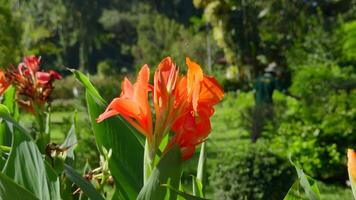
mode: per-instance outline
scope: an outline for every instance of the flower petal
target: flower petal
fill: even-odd
[[[37,72],[39,70],[39,66],[41,58],[39,57],[37,57],[33,55],[25,57],[24,58],[23,60],[26,66],[33,71],[33,73]]]
[[[348,157],[348,163],[347,163],[349,175],[350,173],[353,179],[353,181],[356,181],[356,154],[355,150],[352,149],[348,149],[347,155]]]
[[[99,116],[99,117],[95,120],[99,123],[106,119],[119,114],[116,110],[110,110],[106,111],[100,115]]]
[[[51,74],[46,72],[36,72],[36,75],[37,83],[39,83],[43,85],[47,84],[51,79]]]
[[[187,57],[186,59],[186,63],[188,67],[187,79],[187,83],[188,97],[190,102],[191,100],[193,107],[194,111],[197,111],[199,96],[201,85],[202,80],[203,82],[204,75],[203,77],[203,72],[200,66],[196,63],[192,61]]]
[[[216,104],[223,99],[224,95],[223,89],[221,87],[218,83],[215,78],[207,76],[204,76],[204,78],[202,82],[202,85],[201,90],[199,96],[199,104],[207,104],[211,106],[215,105]]]

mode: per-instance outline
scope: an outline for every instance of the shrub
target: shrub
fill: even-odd
[[[292,104],[289,103],[283,115],[278,117],[279,125],[277,130],[270,129],[268,135],[275,135],[271,140],[274,151],[280,151],[285,157],[287,152],[292,154],[301,164],[306,173],[320,180],[338,180],[342,182],[348,177],[345,171],[345,153],[347,148],[352,146],[356,140],[354,123],[356,118],[356,111],[355,106],[356,92],[354,84],[355,78],[351,69],[336,66],[317,65],[302,67],[296,72],[291,89],[292,94],[300,99]],[[281,98],[280,102],[287,101],[287,98]]]
[[[287,192],[292,183],[293,177],[292,169],[288,163],[268,150],[268,145],[260,141],[253,144],[248,142],[246,143],[239,143],[233,151],[229,151],[222,153],[219,157],[224,159],[219,159],[212,171],[212,175],[210,179],[212,185],[214,189],[214,193],[215,199],[232,199],[236,200],[255,199],[282,199]]]
[[[99,91],[100,91],[102,95],[105,99],[110,100],[120,95],[121,89],[120,82],[123,78],[119,75],[115,76],[111,76],[95,75],[90,77],[91,80],[98,90]],[[62,80],[55,82],[54,86],[55,88],[53,94],[53,99],[69,99],[76,98],[76,96],[74,90],[77,90],[78,96],[84,99],[85,95],[80,95],[84,93],[82,86],[77,82],[73,76],[69,76],[67,77],[66,77]]]

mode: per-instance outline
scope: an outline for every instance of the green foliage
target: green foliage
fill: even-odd
[[[7,0],[1,0],[0,3],[0,25],[1,23],[0,30],[0,67],[7,67],[10,63],[14,63],[19,57],[21,53],[21,46],[20,42],[21,36],[21,28],[16,22],[16,21],[12,15],[10,8],[10,6]]]
[[[137,44],[134,47],[132,52],[134,56],[136,64],[136,67],[140,67],[145,63],[152,67],[156,66],[160,60],[167,56],[172,56],[179,66],[185,66],[185,60],[183,56],[188,56],[200,63],[205,63],[207,57],[206,52],[206,34],[188,29],[182,25],[173,20],[168,18],[165,16],[158,13],[146,13],[138,22],[137,30],[138,36]],[[214,60],[217,56],[218,51],[213,42],[211,48],[213,49],[212,56]],[[208,67],[206,62],[206,64],[201,67]]]
[[[29,133],[9,116],[6,106],[1,105],[0,114],[1,118],[7,121],[12,128],[12,149],[5,165],[2,171],[5,175],[11,178],[15,182],[25,188],[35,196],[40,199],[60,199],[59,177],[50,165],[43,159],[41,154],[35,143],[32,139]]]
[[[66,104],[65,100],[73,99],[77,98],[83,100],[85,100],[83,96],[84,92],[82,88],[78,82],[77,82],[73,76],[67,76],[63,80],[55,82],[54,83],[55,90],[53,92],[53,99],[59,99],[63,100],[62,105],[65,106]],[[111,73],[109,76],[97,75],[91,76],[91,79],[94,84],[101,92],[102,96],[106,99],[112,99],[120,95],[121,89],[120,80],[122,79],[122,75],[118,75],[114,76]],[[69,110],[74,111],[73,106],[71,110],[69,107]],[[76,95],[73,93],[77,93]],[[57,107],[61,105],[59,104]]]
[[[293,176],[291,169],[287,162],[269,151],[266,143],[261,143],[259,142],[254,144],[241,142],[231,151],[219,154],[220,160],[216,163],[216,168],[212,169],[212,175],[210,179],[212,185],[214,189],[214,194],[216,199],[281,199],[287,192],[292,182]]]
[[[346,58],[346,59],[355,61],[356,59],[356,38],[355,40],[356,34],[356,21],[350,21],[352,22],[345,23],[343,26],[344,39],[343,48],[342,46],[343,53]]]
[[[356,116],[355,103],[356,94],[351,83],[354,82],[354,77],[348,68],[341,68],[337,66],[331,66],[319,65],[321,66],[305,67],[300,69],[296,74],[294,78],[294,82],[291,88],[291,92],[300,99],[298,102],[290,103],[285,114],[279,117],[280,124],[278,130],[269,130],[270,134],[278,134],[272,140],[276,145],[275,150],[284,149],[292,154],[301,164],[304,170],[313,177],[320,179],[344,179],[346,173],[344,169],[344,155],[348,147],[354,145],[355,135],[354,121]]]

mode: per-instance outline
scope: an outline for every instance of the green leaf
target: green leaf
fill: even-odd
[[[0,117],[6,120],[13,136],[11,150],[9,157],[4,167],[3,172],[6,175],[19,185],[21,185],[41,200],[54,199],[60,199],[59,179],[58,178],[51,166],[46,166],[43,157],[28,132],[10,117],[8,110],[4,105],[0,105]]]
[[[95,189],[91,183],[86,180],[70,166],[66,164],[65,165],[65,173],[69,179],[79,187],[90,199],[95,200],[104,200],[104,199]]]
[[[74,160],[74,149],[78,141],[77,142],[76,131],[76,114],[75,112],[73,119],[73,123],[70,129],[64,142],[63,143],[60,147],[63,148],[68,148],[66,152],[66,158],[69,158],[70,160]]]
[[[103,149],[112,150],[112,156],[109,161],[109,167],[116,184],[116,188],[120,191],[115,193],[115,196],[120,196],[121,199],[135,199],[143,185],[143,165],[144,143],[144,138],[142,135],[120,116],[110,118],[100,123],[96,123],[96,118],[105,111],[106,103],[85,75],[78,71],[72,70],[77,79],[81,82],[86,89],[86,95],[88,111],[99,151],[103,154]]]
[[[0,171],[0,200],[18,199],[29,200],[38,200],[38,198],[36,197],[30,192],[21,186],[16,183],[8,177],[2,173]]]
[[[14,87],[12,86],[10,86],[6,91],[3,96],[3,102],[2,102],[9,110],[10,115],[11,115],[16,119],[18,116],[18,109],[17,104],[15,98],[16,92]],[[10,131],[5,122],[1,122],[0,127],[0,145],[4,145],[9,146],[11,145],[11,141],[12,135]]]
[[[79,71],[72,69],[70,69],[70,70],[81,84],[86,88],[86,96],[88,96],[87,92],[88,93],[89,93],[94,101],[99,105],[97,106],[102,106],[102,108],[106,108],[107,104],[107,102],[102,97],[95,87],[93,86],[88,77],[87,77],[82,73]],[[134,128],[125,120],[120,116],[115,117],[117,118],[121,121],[120,124],[125,124],[136,137],[138,139],[142,146],[143,149],[144,147],[144,137]],[[97,117],[99,116],[95,116],[95,120]],[[100,115],[102,113],[101,111]]]
[[[300,184],[304,190],[307,197],[311,200],[320,200],[320,193],[318,188],[317,183],[314,179],[308,176],[304,173],[302,169],[295,164],[293,162],[290,157],[290,161],[295,168],[297,172],[300,183]]]
[[[88,93],[86,93],[89,113],[97,144],[103,155],[103,147],[108,150],[112,149],[112,156],[109,162],[109,168],[120,192],[126,199],[135,199],[139,192],[143,184],[143,155],[144,151],[143,146],[127,126],[117,117],[113,117],[100,123],[96,123],[96,119],[105,109],[96,103],[93,97]]]
[[[106,103],[106,102],[101,96],[94,86],[92,84],[88,78],[81,72],[77,70],[73,69],[69,69],[74,75],[76,79],[80,81],[86,89],[86,91],[92,95],[98,102],[96,102],[102,104],[100,105],[105,105]]]
[[[189,200],[207,200],[207,199],[191,195],[178,190],[174,188],[169,185],[164,184],[163,186],[168,187],[166,188],[170,189],[171,192],[175,193],[175,194],[180,196],[184,198],[182,199]]]
[[[300,192],[299,186],[300,186],[299,180],[296,180],[289,190],[287,194],[284,198],[284,200],[299,200],[304,199]]]
[[[3,97],[4,99],[2,103],[3,104],[8,108],[11,115],[12,116],[16,119],[17,119],[18,115],[18,108],[16,100],[16,91],[14,86],[10,86],[5,92]]]
[[[206,157],[205,156],[205,142],[203,142],[201,147],[199,159],[197,170],[197,177],[194,177],[193,175],[193,195],[200,197],[204,197],[204,186],[203,181],[204,183],[205,164]]]
[[[203,186],[202,182],[197,178],[198,177],[192,176],[193,188],[193,195],[199,197],[204,197],[203,190]]]
[[[157,165],[153,170],[147,182],[142,189],[139,194],[137,198],[138,200],[165,199],[165,198],[170,199],[176,199],[177,194],[168,192],[170,191],[165,187],[161,185],[165,184],[177,189],[179,186],[182,169],[182,163],[180,151],[179,147],[173,146],[160,160]]]

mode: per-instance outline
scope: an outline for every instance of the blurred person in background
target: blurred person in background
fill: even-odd
[[[271,62],[267,67],[262,74],[257,77],[255,82],[254,87],[255,107],[252,114],[253,120],[252,124],[251,137],[252,142],[256,142],[259,137],[260,137],[264,127],[268,121],[273,121],[274,114],[273,105],[273,92],[276,90],[282,90],[279,81],[281,73],[277,68],[277,64],[275,62]]]

